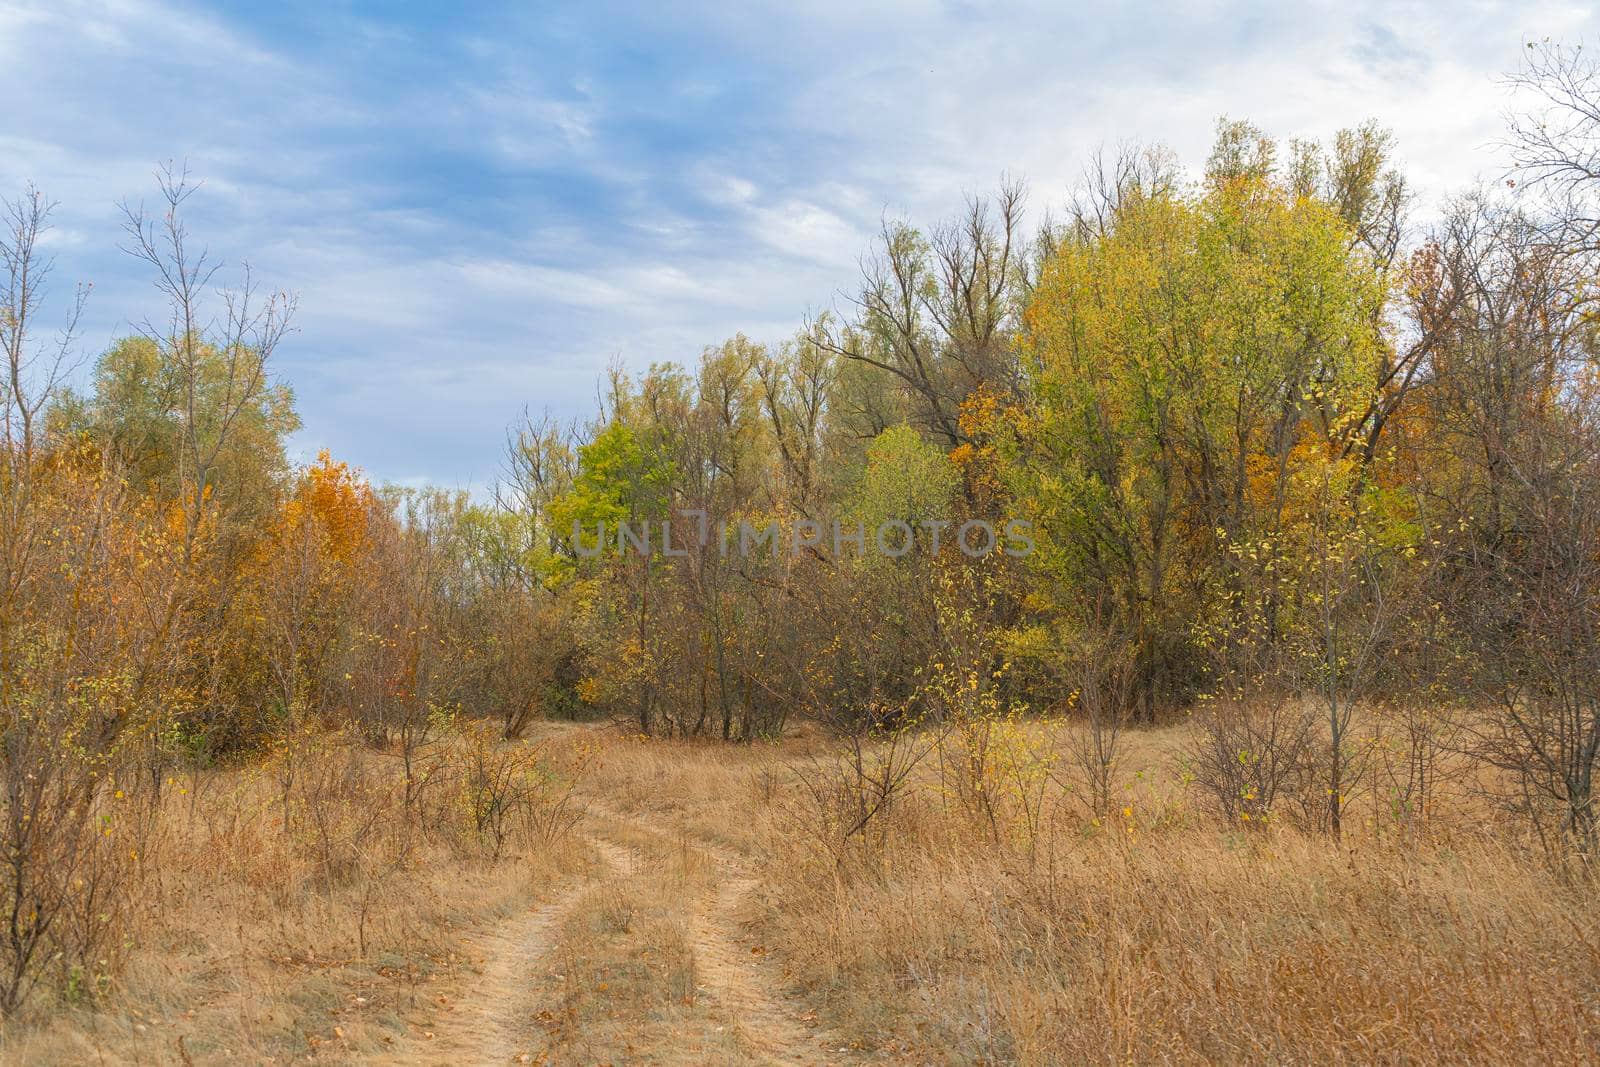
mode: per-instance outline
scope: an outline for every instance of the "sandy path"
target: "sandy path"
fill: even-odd
[[[529,1062],[538,1040],[529,1021],[536,967],[557,941],[561,925],[581,899],[597,885],[632,871],[632,853],[600,838],[589,839],[605,865],[598,878],[576,882],[552,900],[467,941],[468,958],[483,960],[481,974],[467,982],[463,994],[437,1026],[434,1038],[394,1062],[420,1064],[499,1065]]]
[[[613,821],[664,840],[683,842],[712,861],[716,872],[713,893],[694,902],[687,928],[699,985],[720,1007],[761,1063],[808,1065],[839,1062],[825,1053],[818,1034],[808,1029],[800,1020],[803,1009],[779,993],[785,980],[777,965],[741,929],[735,917],[757,885],[736,853],[714,842],[657,819],[605,809],[596,809]]]
[[[751,1048],[766,1062],[781,1064],[814,1064],[826,1062],[816,1035],[808,1031],[797,1018],[797,1012],[787,1001],[771,993],[784,979],[765,959],[758,946],[747,944],[733,917],[757,883],[728,864],[724,858],[712,853],[721,874],[715,895],[699,908],[689,930],[700,982],[737,1026]]]
[[[712,866],[711,890],[685,902],[684,924],[694,959],[697,986],[738,1034],[753,1063],[792,1065],[836,1063],[849,1056],[829,1054],[820,1034],[802,1022],[803,1006],[782,994],[786,977],[741,927],[736,917],[758,885],[737,853],[663,819],[591,805],[590,812],[613,824],[668,843],[680,843],[705,856]],[[392,1062],[419,1064],[501,1065],[536,1062],[543,1040],[532,1020],[535,992],[567,917],[596,889],[636,873],[638,863],[652,851],[637,852],[591,832],[586,838],[604,863],[599,871],[564,888],[555,898],[466,941],[468,958],[481,962],[479,973],[462,982],[461,999],[450,1005],[434,1029],[434,1038],[421,1040]]]

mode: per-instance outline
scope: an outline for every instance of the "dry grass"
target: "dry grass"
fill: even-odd
[[[1183,775],[1188,726],[1131,734],[1120,766],[1118,810],[1096,824],[1060,754],[1073,727],[1030,728],[996,748],[993,799],[1004,829],[999,837],[950,769],[966,764],[958,736],[927,757],[880,825],[841,844],[799,774],[818,776],[820,740],[730,752],[701,746],[613,742],[587,787],[741,850],[755,861],[763,881],[761,927],[827,1025],[876,1057],[966,1063],[1414,1061],[1491,1063],[1586,1062],[1600,1057],[1600,935],[1593,918],[1594,888],[1558,878],[1533,849],[1458,795],[1455,813],[1422,837],[1387,823],[1381,797],[1352,798],[1372,809],[1340,846],[1284,825],[1258,832],[1221,827]],[[1024,768],[1027,757],[1050,769],[1035,791]]]
[[[949,836],[936,814],[912,809],[897,820],[900,842],[877,878],[838,874],[798,851],[785,857],[787,884],[774,915],[786,949],[847,1027],[876,1043],[918,1033],[920,1046],[955,1050],[960,1060],[993,1062],[1415,1060],[1466,1062],[1575,1062],[1593,1054],[1600,1027],[1593,995],[1600,973],[1591,932],[1578,925],[1582,901],[1521,868],[1513,854],[1489,847],[1438,854],[1396,848],[1342,855],[1291,833],[1230,839],[1195,831],[1145,837],[1134,844],[1102,839],[1055,844],[1034,868],[975,852]]]
[[[100,1062],[181,1063],[288,1062],[310,1058],[344,1061],[424,1042],[457,997],[467,995],[473,962],[463,954],[473,932],[528,906],[585,866],[585,849],[568,839],[553,843],[526,837],[500,862],[492,860],[490,844],[476,839],[460,801],[459,759],[443,756],[424,811],[409,819],[400,808],[401,786],[396,760],[330,738],[316,738],[296,753],[287,806],[282,763],[186,776],[166,787],[158,826],[139,840],[146,869],[137,906],[125,931],[128,961],[117,983],[97,998],[44,989],[0,1034],[0,1060],[33,1064]]]
[[[816,734],[750,747],[648,742],[604,730],[546,727],[536,733],[552,761],[576,776],[590,815],[556,848],[523,838],[500,864],[447,811],[449,790],[440,785],[426,833],[387,816],[333,857],[297,814],[284,834],[277,781],[268,771],[217,773],[188,796],[169,791],[157,870],[123,981],[97,1002],[44,1001],[5,1034],[6,1061],[47,1063],[428,1060],[431,1032],[443,1042],[463,1000],[492,994],[510,1012],[529,1062],[749,1063],[769,1061],[1062,1064],[1088,1062],[1595,1062],[1600,1044],[1600,945],[1593,884],[1564,878],[1466,791],[1424,835],[1387,818],[1379,796],[1358,797],[1343,846],[1283,823],[1260,830],[1223,826],[1185,774],[1188,726],[1129,734],[1118,770],[1115,811],[1094,819],[1068,761],[1072,726],[1010,726],[984,740],[984,771],[974,772],[970,738],[955,732],[926,754],[885,814],[851,834],[828,807],[851,786],[829,740]],[[487,987],[477,938],[548,898],[561,908],[538,952],[508,971],[516,996]],[[359,753],[354,772],[330,749],[314,765],[341,771],[336,824],[363,825],[398,785],[383,758]],[[774,1029],[787,1031],[786,1056],[774,1053]]]

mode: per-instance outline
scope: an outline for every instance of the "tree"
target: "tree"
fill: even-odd
[[[297,301],[285,290],[262,295],[247,263],[238,289],[222,292],[223,316],[214,319],[205,311],[204,292],[222,267],[203,250],[192,250],[181,207],[197,189],[184,170],[174,170],[170,164],[155,175],[164,207],[158,220],[147,215],[143,207],[124,204],[126,251],[153,270],[156,286],[169,303],[166,324],[145,323],[145,341],[156,348],[162,397],[175,408],[180,435],[179,472],[186,527],[186,552],[192,552],[202,524],[217,499],[216,477],[220,460],[249,414],[275,409],[267,367],[276,348],[289,331]]]
[[[1280,531],[1285,523],[1286,491],[1298,452],[1315,442],[1342,451],[1360,437],[1386,344],[1379,327],[1386,286],[1382,271],[1352,240],[1348,226],[1330,206],[1300,195],[1276,177],[1273,145],[1247,127],[1224,123],[1205,188],[1193,194],[1130,192],[1100,230],[1080,231],[1043,264],[1025,312],[1024,352],[1031,397],[1012,446],[1015,494],[1032,505],[1042,536],[1037,561],[1059,607],[1070,614],[1072,602],[1115,605],[1115,625],[1136,645],[1134,694],[1147,721],[1161,702],[1180,699],[1198,683],[1188,621],[1239,595],[1241,571],[1228,546]]]
[[[171,684],[177,656],[157,623],[177,581],[175,537],[162,509],[129,496],[117,470],[93,446],[57,432],[46,415],[73,357],[73,329],[86,291],[80,288],[64,319],[69,327],[55,344],[36,340],[51,263],[41,250],[51,204],[31,187],[19,201],[4,203],[5,230],[0,235],[0,344],[5,358],[0,394],[0,774],[0,1014],[12,1014],[48,972],[96,981],[139,871],[126,857],[139,840],[140,817],[131,809],[108,810],[109,792],[157,707],[181,699]]]
[[[54,411],[62,432],[81,432],[93,438],[127,474],[132,484],[169,500],[185,500],[193,456],[185,427],[189,397],[188,370],[165,356],[162,346],[147,336],[117,340],[97,361],[91,395],[62,397]],[[218,427],[225,419],[231,423],[210,460],[208,501],[240,528],[266,524],[277,507],[278,489],[288,470],[283,441],[300,426],[291,389],[280,383],[265,383],[250,400],[228,415],[230,362],[210,343],[197,345],[193,353],[195,421]]]
[[[1595,195],[1600,186],[1600,68],[1580,45],[1568,46],[1547,39],[1526,44],[1523,66],[1504,80],[1528,102],[1529,110],[1510,115],[1507,143],[1515,173],[1526,185],[1547,193],[1555,207],[1551,220],[1558,228],[1560,242],[1565,249],[1593,252],[1600,249],[1600,203]]]
[[[1568,245],[1565,226],[1554,227],[1522,203],[1501,201],[1479,194],[1454,205],[1429,247],[1431,310],[1441,340],[1407,432],[1416,453],[1411,474],[1440,534],[1431,592],[1463,648],[1454,680],[1492,713],[1468,721],[1477,756],[1509,775],[1511,804],[1527,814],[1559,853],[1593,857],[1596,840],[1593,781],[1600,740],[1600,690],[1594,683],[1600,653],[1595,558],[1600,437],[1593,377],[1597,339],[1587,300],[1597,268],[1592,254]]]
[[[828,317],[815,324],[814,341],[827,350],[891,377],[919,426],[954,447],[966,440],[959,423],[959,408],[968,394],[981,387],[1009,396],[1021,384],[1011,339],[1016,313],[1015,292],[1024,255],[1022,228],[1024,188],[1019,182],[1005,182],[993,200],[970,198],[963,216],[925,236],[905,222],[885,222],[875,251],[863,268],[863,286],[854,300],[855,320],[839,329]]]

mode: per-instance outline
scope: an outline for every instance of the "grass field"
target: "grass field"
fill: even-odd
[[[1600,950],[1590,886],[1561,877],[1466,794],[1424,834],[1385,824],[1380,812],[1354,822],[1341,844],[1283,826],[1226,828],[1205,809],[1183,771],[1186,725],[1130,735],[1109,814],[1092,815],[1066,769],[1071,726],[1028,726],[988,745],[988,783],[973,777],[969,737],[923,738],[905,778],[864,826],[854,827],[863,774],[895,753],[879,744],[860,769],[820,734],[746,747],[642,741],[608,727],[549,727],[511,749],[536,753],[549,779],[500,857],[460,818],[446,762],[417,822],[405,817],[396,761],[342,744],[318,743],[299,755],[294,783],[268,769],[203,773],[173,784],[156,825],[143,833],[149,897],[127,907],[124,980],[42,998],[4,1034],[6,1062],[826,1063],[1335,1062],[1573,1063],[1595,1060],[1600,1043]]]

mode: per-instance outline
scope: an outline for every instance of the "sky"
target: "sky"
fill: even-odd
[[[1094,150],[1131,142],[1167,144],[1190,166],[1202,164],[1219,117],[1247,118],[1277,136],[1322,138],[1373,117],[1393,129],[1421,219],[1447,196],[1501,175],[1507,73],[1529,39],[1600,40],[1600,9],[1586,3],[1197,3],[1176,5],[911,3],[359,4],[327,0],[189,4],[156,0],[0,2],[0,192],[13,197],[31,180],[58,203],[51,238],[58,309],[77,279],[94,283],[79,345],[88,359],[161,309],[146,269],[119,250],[122,203],[154,202],[156,165],[175,159],[205,184],[187,206],[190,231],[231,276],[245,261],[264,282],[298,294],[297,329],[275,355],[275,372],[294,386],[304,427],[291,442],[297,460],[325,447],[382,481],[484,490],[499,472],[507,427],[525,409],[586,416],[606,366],[687,360],[736,333],[777,344],[853,287],[862,257],[885,217],[935,224],[1008,175],[1027,180],[1033,215],[1064,202]]]

